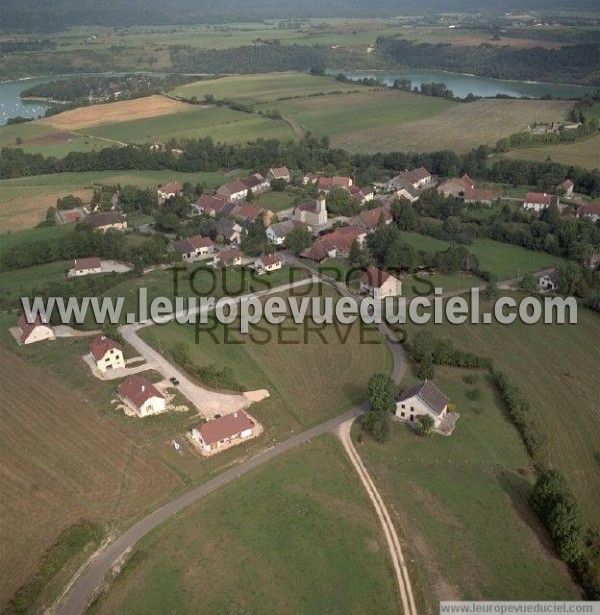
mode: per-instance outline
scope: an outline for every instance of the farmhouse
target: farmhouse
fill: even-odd
[[[127,228],[127,221],[122,215],[114,211],[92,214],[85,220],[96,230],[103,232],[111,229],[120,230]]]
[[[125,379],[119,386],[117,390],[119,396],[123,402],[141,417],[148,416],[166,411],[166,399],[150,381],[138,375],[132,375]]]
[[[213,263],[224,267],[231,266],[241,265],[242,259],[242,252],[236,249],[228,249],[220,252],[214,256]]]
[[[589,220],[594,223],[600,220],[600,202],[595,204],[582,205],[578,207],[576,214],[578,218],[585,218]]]
[[[562,195],[566,197],[572,197],[574,190],[574,185],[573,181],[569,179],[565,179],[564,181],[560,183],[557,187],[557,192]]]
[[[91,274],[102,273],[101,260],[97,257],[90,257],[88,258],[79,258],[74,260],[74,266],[69,273],[69,276],[82,276]]]
[[[434,428],[445,435],[451,435],[459,415],[454,412],[448,412],[448,399],[431,380],[425,380],[405,390],[398,398],[396,404],[395,416],[398,421],[418,422],[420,416],[429,415],[434,419]]]
[[[526,210],[533,210],[538,212],[547,208],[553,205],[559,206],[559,197],[557,196],[544,193],[529,192],[525,196],[523,204],[523,208]]]
[[[267,174],[267,178],[269,181],[282,180],[286,182],[289,182],[291,178],[289,170],[284,166],[270,168]]]
[[[274,214],[271,210],[267,210],[261,207],[246,203],[241,204],[237,204],[231,211],[229,215],[233,218],[237,218],[245,222],[255,223],[262,214],[263,217],[263,222],[266,227],[269,223]]]
[[[327,193],[337,187],[341,188],[348,191],[353,184],[352,178],[348,177],[335,176],[333,177],[320,177],[317,182],[318,189],[323,192]]]
[[[332,232],[317,238],[311,247],[303,251],[300,256],[317,262],[321,262],[327,258],[331,258],[348,256],[351,246],[355,240],[362,245],[366,236],[366,231],[358,226],[353,225],[346,227],[341,227]]]
[[[184,187],[177,181],[172,181],[164,185],[160,185],[157,189],[157,195],[160,200],[166,200],[180,195]]]
[[[294,214],[296,221],[305,223],[310,226],[317,226],[325,224],[327,221],[327,215],[326,202],[324,196],[320,196],[314,201],[299,204],[295,207]]]
[[[498,193],[496,191],[489,189],[484,189],[470,188],[465,191],[464,196],[464,203],[479,203],[487,205],[491,205],[498,197]]]
[[[226,218],[222,218],[218,223],[216,229],[217,236],[222,236],[225,242],[236,245],[240,243],[244,229],[238,224]]]
[[[270,189],[270,185],[269,181],[260,174],[256,173],[240,180],[246,186],[247,190],[249,190],[255,195],[261,194]]]
[[[388,297],[398,296],[402,294],[402,282],[390,274],[380,269],[370,266],[360,279],[360,290],[369,294],[376,300],[382,300]]]
[[[205,453],[212,453],[236,444],[253,436],[255,429],[255,424],[244,411],[238,411],[209,421],[193,428],[191,433],[192,439],[199,443]]]
[[[376,230],[381,220],[383,224],[388,225],[392,223],[393,217],[388,207],[384,205],[368,210],[367,210],[360,213],[353,221],[357,226],[359,226],[370,232]]]
[[[384,184],[384,188],[387,190],[396,191],[403,189],[412,189],[412,191],[418,191],[422,189],[433,182],[433,177],[425,167],[420,167],[410,171],[405,171],[396,176]]]
[[[19,319],[17,324],[19,339],[20,342],[25,345],[49,339],[51,340],[55,339],[54,330],[52,326],[42,319],[39,313],[31,324],[23,314]]]
[[[247,196],[248,188],[241,180],[237,179],[232,182],[223,185],[219,187],[215,195],[219,199],[229,201],[236,201],[244,199]]]
[[[205,237],[198,235],[173,242],[173,251],[181,256],[184,261],[191,262],[201,259],[203,257],[213,254],[214,250],[214,245],[210,237]]]
[[[308,172],[310,173],[305,174],[302,179],[302,184],[305,185],[314,184],[318,181],[318,177],[316,174],[312,173]]]
[[[226,201],[217,198],[211,195],[203,194],[196,201],[192,206],[193,210],[198,214],[202,214],[214,217],[218,214],[227,214],[230,212],[223,211],[226,206],[230,204],[232,210],[234,206]]]
[[[308,228],[306,224],[292,220],[287,220],[285,221],[272,224],[266,229],[266,233],[269,240],[273,245],[283,245],[288,234],[298,226],[302,226]]]
[[[447,179],[440,184],[437,188],[437,191],[447,197],[451,196],[459,198],[460,197],[464,197],[467,192],[473,190],[475,186],[474,182],[468,175],[464,174],[461,178],[456,177]]]
[[[103,373],[109,370],[121,368],[125,368],[125,363],[121,346],[113,340],[103,335],[99,335],[90,343],[90,352],[98,370]]]
[[[255,269],[259,272],[270,272],[279,269],[281,269],[283,262],[282,258],[276,254],[270,255],[265,255],[258,257],[255,261]]]

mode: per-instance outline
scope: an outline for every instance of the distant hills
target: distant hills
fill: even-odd
[[[491,12],[500,13],[513,10],[533,10],[556,11],[597,10],[597,0],[571,0],[567,3],[559,0],[329,0],[297,0],[293,2],[284,2],[272,0],[146,0],[40,0],[0,0],[0,28],[4,31],[46,32],[74,25],[104,26],[153,25],[167,24],[243,22],[274,19],[318,17],[383,17],[403,14],[408,15],[430,14],[444,12]]]

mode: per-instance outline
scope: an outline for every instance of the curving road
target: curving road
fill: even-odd
[[[335,417],[291,437],[254,456],[162,506],[132,526],[111,543],[95,554],[82,574],[72,582],[72,586],[59,600],[53,612],[57,615],[80,615],[94,598],[111,568],[143,537],[162,523],[209,494],[295,447],[329,431],[337,429],[345,423],[358,417],[369,408],[366,402]],[[397,343],[394,337],[385,325],[380,325],[379,329],[384,336],[392,353],[394,365],[393,376],[397,383],[401,381],[406,369],[406,359],[401,344]],[[351,294],[346,287],[328,278],[321,276],[323,282],[330,284],[343,294],[347,295]]]

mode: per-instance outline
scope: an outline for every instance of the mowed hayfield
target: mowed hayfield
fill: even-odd
[[[204,183],[210,188],[215,188],[226,181],[225,176],[219,173],[204,172],[186,173],[162,170],[158,171],[106,171],[74,173],[64,173],[12,179],[0,181],[0,246],[3,246],[3,235],[10,233],[15,237],[22,229],[30,229],[45,219],[46,210],[50,207],[56,207],[57,199],[69,194],[81,197],[85,205],[89,203],[93,194],[93,187],[97,185],[135,185],[141,187],[155,187],[173,180],[184,182],[188,181],[193,184]]]
[[[194,106],[160,95],[154,95],[148,97],[78,108],[45,118],[37,120],[38,124],[51,126],[56,129],[71,131],[86,129],[98,125],[125,122],[143,118],[153,118],[166,115],[183,113],[194,110]]]
[[[502,157],[517,160],[529,160],[541,162],[545,161],[549,159],[555,162],[566,165],[574,165],[589,169],[596,169],[600,168],[600,135],[588,139],[574,143],[566,144],[557,144],[545,145],[537,147],[516,149],[502,155]]]
[[[437,615],[440,600],[531,600],[576,599],[579,595],[565,565],[554,556],[550,540],[527,503],[527,495],[532,479],[529,459],[520,438],[487,375],[479,372],[476,385],[468,385],[462,380],[471,370],[436,367],[434,381],[456,404],[460,417],[452,436],[419,437],[409,426],[393,423],[391,440],[383,446],[366,437],[357,447],[384,499],[404,540],[408,562],[413,562],[413,583],[418,587],[422,603],[418,612],[424,615]],[[475,387],[480,391],[481,397],[475,403],[466,397],[465,391]],[[355,425],[353,432],[355,439],[360,431]]]
[[[0,470],[2,478],[0,482],[1,540],[5,557],[1,558],[0,608],[7,603],[13,594],[38,569],[40,557],[53,543],[62,530],[86,518],[102,525],[116,524],[153,505],[182,483],[163,463],[105,419],[94,406],[94,401],[42,369],[19,357],[5,347],[0,354],[2,417],[0,428],[3,452]]]
[[[598,469],[600,450],[597,435],[600,429],[600,381],[589,376],[600,362],[600,317],[585,309],[579,308],[577,324],[547,324],[526,325],[517,321],[509,326],[496,324],[486,325],[437,325],[431,328],[434,336],[451,338],[457,347],[493,358],[496,367],[506,372],[530,402],[533,413],[548,441],[546,456],[548,462],[563,472],[582,506],[587,522],[596,529],[600,529],[600,519],[597,514],[600,507],[600,473]],[[490,308],[489,302],[482,302],[482,312]],[[419,329],[407,326],[409,336]],[[525,295],[515,294],[517,300]]]
[[[366,613],[399,614],[401,610],[385,540],[370,503],[339,442],[330,434],[307,443],[247,475],[189,508],[143,539],[134,550],[129,564],[90,610],[91,614],[161,615],[165,613],[202,613],[208,615],[224,613],[296,614],[337,613],[360,615]]]
[[[130,143],[150,143],[156,140],[184,139],[210,137],[216,142],[241,144],[261,138],[267,139],[271,138],[283,141],[293,139],[294,134],[291,128],[281,120],[275,120],[256,114],[243,113],[225,107],[189,106],[191,110],[181,113],[152,118],[134,120],[116,124],[106,124],[85,129],[85,133],[95,137]]]
[[[282,412],[304,427],[318,423],[364,401],[368,379],[375,371],[391,372],[391,354],[377,331],[367,330],[362,332],[358,322],[353,325],[315,325],[308,317],[303,325],[296,325],[289,317],[281,326],[271,325],[263,321],[259,325],[251,326],[248,334],[240,334],[237,322],[228,327],[211,322],[208,327],[200,327],[197,345],[194,325],[181,325],[174,323],[142,329],[141,336],[152,345],[169,354],[177,343],[188,344],[190,358],[197,365],[213,364],[221,368],[228,366],[233,368],[236,380],[244,390],[267,388]],[[328,286],[318,286],[311,291],[311,296],[318,292],[323,293],[323,297],[339,297]],[[287,293],[281,292],[277,296],[288,297]],[[214,332],[206,330],[214,325]],[[300,287],[299,292],[307,292]]]
[[[450,149],[461,153],[482,144],[494,145],[500,138],[522,131],[532,122],[547,122],[563,120],[574,103],[567,101],[524,100],[506,100],[486,99],[468,103],[453,103],[444,110],[424,119],[401,121],[396,124],[385,121],[378,126],[372,123],[370,104],[352,110],[358,119],[353,129],[332,136],[332,144],[350,151],[372,153],[380,151],[412,151],[423,152]],[[338,121],[340,112],[332,96],[330,108],[332,123]],[[420,96],[421,104],[425,106],[430,102]],[[297,121],[302,122],[301,113]],[[368,122],[366,127],[361,122]]]
[[[307,73],[297,72],[282,72],[276,73],[238,75],[199,81],[181,86],[172,91],[172,94],[186,98],[195,97],[200,100],[204,99],[205,95],[211,94],[217,99],[229,98],[234,100],[252,103],[271,102],[292,97],[302,97],[333,92],[345,92],[361,88],[356,84],[346,84],[336,81],[334,77],[326,76],[314,76]]]

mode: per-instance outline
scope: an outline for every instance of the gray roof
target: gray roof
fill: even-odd
[[[226,218],[221,218],[217,224],[216,231],[219,234],[228,239],[238,230],[239,226],[234,222]]]
[[[438,388],[431,380],[425,380],[425,381],[408,388],[399,396],[398,401],[404,401],[416,396],[420,398],[422,402],[428,406],[434,414],[438,415],[442,412],[449,402],[449,400]]]
[[[280,238],[284,238],[294,229],[295,225],[295,221],[291,220],[287,220],[289,221],[284,221],[280,222],[270,225],[271,230],[276,236]]]

